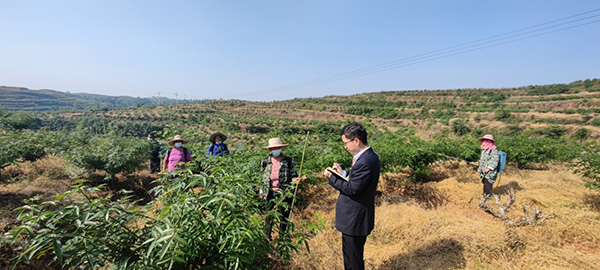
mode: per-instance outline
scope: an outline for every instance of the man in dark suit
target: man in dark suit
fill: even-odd
[[[336,206],[336,229],[342,233],[342,245],[344,264],[345,269],[364,269],[364,247],[367,236],[374,229],[375,195],[380,173],[380,164],[379,157],[368,144],[366,131],[363,126],[357,123],[352,123],[345,126],[341,131],[341,136],[345,149],[354,156],[350,173],[345,173],[339,164],[334,163],[332,169],[341,175],[333,174],[326,169],[325,173],[329,178],[329,184],[340,192]]]

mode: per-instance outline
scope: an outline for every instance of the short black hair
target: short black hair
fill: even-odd
[[[340,135],[343,135],[350,140],[355,140],[353,139],[358,138],[363,144],[368,145],[367,136],[368,135],[366,130],[361,124],[357,123],[350,123],[342,128]]]

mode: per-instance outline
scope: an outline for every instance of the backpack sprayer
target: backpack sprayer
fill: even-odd
[[[505,172],[507,160],[507,153],[500,151],[499,152],[499,157],[498,172],[500,175],[496,187],[498,187],[501,179],[501,175]]]

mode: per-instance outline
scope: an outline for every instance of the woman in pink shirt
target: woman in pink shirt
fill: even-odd
[[[184,144],[188,142],[179,135],[175,135],[173,140],[169,141],[169,145],[173,146],[173,148],[169,149],[166,154],[163,163],[163,171],[168,168],[168,172],[171,172],[175,170],[185,169],[185,164],[180,163],[191,162],[191,156],[190,151],[182,146]]]

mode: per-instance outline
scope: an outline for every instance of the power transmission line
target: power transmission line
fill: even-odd
[[[284,91],[327,83],[356,77],[389,70],[443,58],[457,55],[519,41],[587,25],[594,23],[600,22],[600,19],[594,19],[600,17],[600,8],[589,11],[546,22],[496,35],[432,51],[425,53],[364,68],[319,78],[286,85],[249,92],[237,96],[248,96],[279,91]],[[593,14],[585,17],[581,17],[589,14]]]

